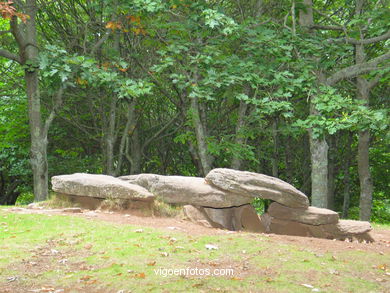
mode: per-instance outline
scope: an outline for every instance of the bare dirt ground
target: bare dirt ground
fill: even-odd
[[[212,228],[208,228],[200,225],[195,224],[184,219],[178,218],[155,217],[142,215],[139,211],[134,211],[114,212],[95,210],[97,211],[82,210],[82,213],[74,213],[64,212],[60,209],[36,209],[12,208],[11,212],[36,214],[59,215],[69,215],[110,222],[123,225],[132,225],[146,227],[174,230],[192,235],[208,235],[237,234],[246,235],[249,237],[256,237],[256,234],[243,232],[236,232]],[[334,252],[350,250],[367,251],[375,252],[386,255],[390,255],[390,230],[386,229],[373,229],[370,233],[375,240],[373,243],[360,243],[356,241],[351,242],[314,238],[282,235],[270,234],[264,234],[277,242],[286,243],[309,248],[314,251],[323,252]]]

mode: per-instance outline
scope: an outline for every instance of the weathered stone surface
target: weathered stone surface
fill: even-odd
[[[272,233],[276,234],[285,235],[297,236],[312,237],[326,238],[325,235],[313,235],[311,228],[319,226],[314,226],[308,225],[293,221],[283,220],[273,218],[265,215],[261,219],[266,218],[268,222],[267,231],[268,233]],[[321,231],[323,230],[318,230]]]
[[[341,220],[336,224],[312,225],[301,223],[294,221],[283,220],[274,218],[267,213],[261,218],[263,224],[266,228],[266,232],[276,234],[297,236],[312,237],[331,239],[337,239],[356,238],[359,240],[374,241],[368,233],[371,229],[371,225],[367,222],[347,220]]]
[[[173,204],[188,204],[198,206],[221,208],[237,206],[249,203],[253,200],[249,197],[227,191],[223,191],[210,185],[205,182],[204,178],[180,176],[166,176],[151,174],[138,174],[140,175],[121,176],[120,179],[133,184],[137,184],[146,188],[156,196],[160,198],[165,202]]]
[[[368,232],[372,230],[372,228],[369,222],[364,221],[344,220],[340,220],[336,226],[336,230],[335,228],[334,231],[332,226],[327,227],[329,231],[331,231],[339,235],[347,235],[345,236],[351,235],[355,235],[364,233]]]
[[[183,205],[183,210],[186,217],[194,223],[202,225],[206,227],[223,228],[225,228],[222,226],[214,222],[209,218],[205,212],[203,207],[198,207],[191,205],[185,205],[184,207]]]
[[[259,233],[266,232],[255,210],[251,205],[247,204],[239,207],[223,208],[212,208],[196,207],[191,205],[187,205],[183,207],[185,215],[193,222],[209,227],[219,228],[234,231],[240,231],[257,232]]]
[[[152,186],[158,182],[162,177],[166,177],[166,176],[154,174],[144,173],[143,174],[131,175],[117,177],[120,179],[129,183],[139,185],[147,189],[147,190],[151,190]]]
[[[258,214],[253,206],[248,204],[249,205],[244,205],[240,207],[236,207],[234,210],[234,223],[235,230],[241,230],[249,232],[261,233],[265,233],[265,228],[262,223]]]
[[[184,215],[191,221],[198,224],[208,227],[212,227],[205,215],[201,209],[191,205],[184,205],[183,208]]]
[[[311,206],[307,208],[293,208],[284,206],[278,203],[274,202],[269,206],[268,211],[269,215],[275,218],[285,220],[294,221],[307,224],[314,225],[334,224],[338,223],[339,219],[338,213],[328,209],[313,207]]]
[[[219,168],[209,172],[205,178],[206,182],[223,190],[239,194],[243,196],[252,197],[257,197],[272,200],[286,206],[299,208],[300,207],[308,207],[309,203],[308,199],[305,194],[304,194],[289,184],[277,178],[261,174],[250,172]]]
[[[208,219],[209,219],[213,226],[217,226],[218,225],[225,229],[233,231],[237,230],[234,226],[234,212],[235,208],[233,207],[231,208],[204,208],[204,212],[206,213]],[[213,224],[216,223],[217,225]]]
[[[52,187],[53,191],[63,194],[101,198],[118,198],[150,201],[154,199],[154,195],[144,188],[138,185],[132,184],[111,176],[103,175],[79,173],[68,175],[52,176]]]

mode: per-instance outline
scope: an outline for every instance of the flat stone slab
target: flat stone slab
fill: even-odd
[[[211,227],[230,230],[233,231],[242,231],[262,233],[266,231],[265,230],[254,208],[249,204],[237,207],[225,208],[210,208],[198,207],[190,205],[186,205],[183,207],[184,213],[191,221],[207,227]]]
[[[173,204],[184,204],[216,208],[221,208],[237,206],[250,203],[253,198],[240,194],[221,190],[209,184],[208,185],[204,179],[205,178],[181,176],[167,176],[152,174],[141,174],[137,175],[121,176],[120,179],[132,184],[136,184],[145,188],[165,202]]]
[[[337,225],[336,232],[340,235],[353,235],[360,234],[368,232],[372,230],[372,227],[370,223],[365,221],[345,220],[340,220]]]
[[[309,206],[309,201],[306,195],[288,183],[280,179],[262,174],[244,171],[240,171],[231,169],[217,168],[209,172],[205,178],[206,182],[223,190],[254,198],[258,197],[260,198],[272,200],[289,207],[298,208],[305,208]]]
[[[137,200],[150,201],[154,199],[154,195],[144,188],[138,185],[132,184],[111,176],[106,175],[79,173],[74,174],[55,176],[52,177],[52,188],[55,192],[69,195],[82,196],[107,199],[105,198],[117,198],[133,200]]]
[[[339,222],[339,217],[338,213],[328,209],[309,206],[308,208],[293,208],[284,206],[278,203],[274,202],[269,207],[267,212],[273,217],[279,219],[293,221],[313,225],[335,224]]]
[[[196,207],[192,205],[184,205],[183,208],[184,215],[191,221],[197,224],[199,224],[209,228],[213,227],[218,228],[223,228],[222,226],[218,225],[217,226],[212,223],[211,222],[208,218],[203,209],[203,208]]]
[[[337,224],[312,225],[301,223],[294,221],[285,220],[274,218],[267,213],[261,216],[262,224],[266,227],[266,232],[275,234],[296,236],[313,237],[329,239],[338,239],[343,240],[349,238],[355,238],[359,240],[365,240],[370,242],[374,241],[368,233],[372,228],[369,222],[346,220],[340,220]]]

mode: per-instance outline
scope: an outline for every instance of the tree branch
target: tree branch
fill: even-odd
[[[110,36],[111,32],[111,31],[109,28],[105,33],[103,37],[97,42],[96,43],[91,50],[91,54],[94,54],[104,43],[108,38]]]
[[[177,114],[161,128],[156,132],[153,136],[146,140],[146,142],[142,145],[141,149],[142,149],[141,153],[143,154],[143,150],[154,140],[162,133],[179,117],[179,113]]]
[[[380,79],[383,75],[384,74],[379,74],[375,76],[372,80],[368,81],[368,88],[371,89],[376,86]]]
[[[356,77],[356,76],[367,73],[373,70],[377,69],[377,65],[382,62],[388,60],[386,59],[390,59],[390,50],[389,52],[384,54],[369,61],[344,68],[333,74],[328,78],[327,77],[326,83],[329,85],[333,85],[338,82],[344,79]]]
[[[3,31],[0,31],[0,36],[6,34],[11,33],[11,30],[7,30]]]
[[[0,56],[6,58],[10,60],[17,61],[15,62],[21,63],[21,58],[17,55],[6,50],[2,49],[0,49]]]
[[[314,24],[308,27],[311,29],[315,29],[330,30],[343,31],[345,30],[344,27],[338,26],[326,25],[322,25]]]
[[[47,135],[49,128],[54,119],[56,115],[56,112],[61,105],[62,103],[62,99],[65,88],[62,86],[61,85],[55,97],[53,106],[51,111],[45,122],[44,129],[44,133]]]
[[[330,39],[329,42],[331,43],[335,43],[337,42],[350,44],[357,45],[365,45],[374,43],[389,39],[390,39],[390,29],[388,32],[380,36],[375,37],[367,39],[363,39],[359,40],[352,38],[346,37],[348,38],[334,39]]]
[[[332,17],[321,11],[314,8],[313,7],[313,11],[324,17],[334,24],[335,24],[336,27],[340,27],[344,30],[346,29],[340,24],[333,19],[332,18]]]
[[[17,43],[19,48],[22,50],[24,50],[25,44],[25,39],[22,33],[19,28],[18,21],[16,16],[13,16],[10,22],[11,31]]]

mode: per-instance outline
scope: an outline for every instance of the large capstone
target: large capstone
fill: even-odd
[[[253,198],[242,194],[221,190],[207,183],[204,179],[205,178],[181,176],[166,176],[151,174],[139,174],[119,177],[120,179],[133,184],[137,184],[147,189],[157,197],[163,201],[172,204],[188,204],[198,206],[217,208],[223,208],[227,207],[240,206],[251,202]]]
[[[285,206],[296,208],[305,208],[309,206],[309,201],[306,195],[288,183],[280,179],[262,174],[244,171],[240,171],[231,169],[217,168],[219,169],[214,169],[208,173],[205,179],[209,184],[225,191],[239,194],[246,197],[269,199],[277,202]]]

